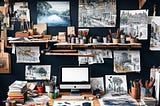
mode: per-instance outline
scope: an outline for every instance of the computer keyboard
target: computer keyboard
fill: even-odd
[[[85,99],[84,96],[72,96],[62,95],[61,99]]]

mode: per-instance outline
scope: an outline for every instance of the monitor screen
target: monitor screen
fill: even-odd
[[[65,66],[61,68],[61,76],[60,89],[90,89],[90,72],[89,67],[75,66]]]
[[[73,68],[69,67],[71,68],[67,67],[69,68],[62,68],[62,82],[88,82],[89,81],[88,70],[89,72],[88,68],[82,67],[84,68],[76,67],[71,67]]]

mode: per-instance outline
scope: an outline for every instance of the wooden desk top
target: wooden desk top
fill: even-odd
[[[88,92],[84,92],[80,94],[83,96],[85,96],[85,99],[83,100],[67,100],[68,101],[84,101],[87,100],[85,101],[89,100],[89,97],[93,97],[93,100],[94,106],[100,106],[99,100],[96,98],[97,97]],[[49,102],[49,106],[53,106],[55,100],[56,101],[62,100],[63,101],[61,98],[61,95],[68,95],[71,93],[67,92],[61,92],[59,98],[53,99],[52,98]],[[46,106],[45,103],[40,105],[36,104],[32,103],[34,104],[26,104],[22,106]],[[65,100],[65,101],[66,101],[66,100]]]

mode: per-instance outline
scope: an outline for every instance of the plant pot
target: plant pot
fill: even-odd
[[[119,43],[119,39],[113,38],[112,41],[113,39],[113,43]]]
[[[39,95],[40,94],[42,94],[44,89],[43,88],[42,86],[38,87],[37,87]]]
[[[45,86],[45,92],[50,93],[51,89],[52,91],[51,87],[52,86]]]
[[[136,39],[134,38],[130,38],[130,43],[136,43]]]
[[[137,99],[141,98],[140,97],[140,88],[138,87],[131,87],[131,92],[128,93],[130,94],[132,98]]]

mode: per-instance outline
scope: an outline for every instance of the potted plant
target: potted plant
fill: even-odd
[[[51,85],[50,80],[45,80],[47,81],[44,81],[45,88],[45,92],[49,94],[51,90],[52,91],[53,90]]]
[[[37,85],[38,94],[41,95],[42,95],[42,94],[44,90],[44,88],[42,82],[38,82]]]
[[[119,43],[120,41],[120,29],[118,28],[116,33],[112,33],[112,39],[113,43]]]
[[[130,34],[130,43],[136,43],[136,37],[133,36],[131,32]]]

